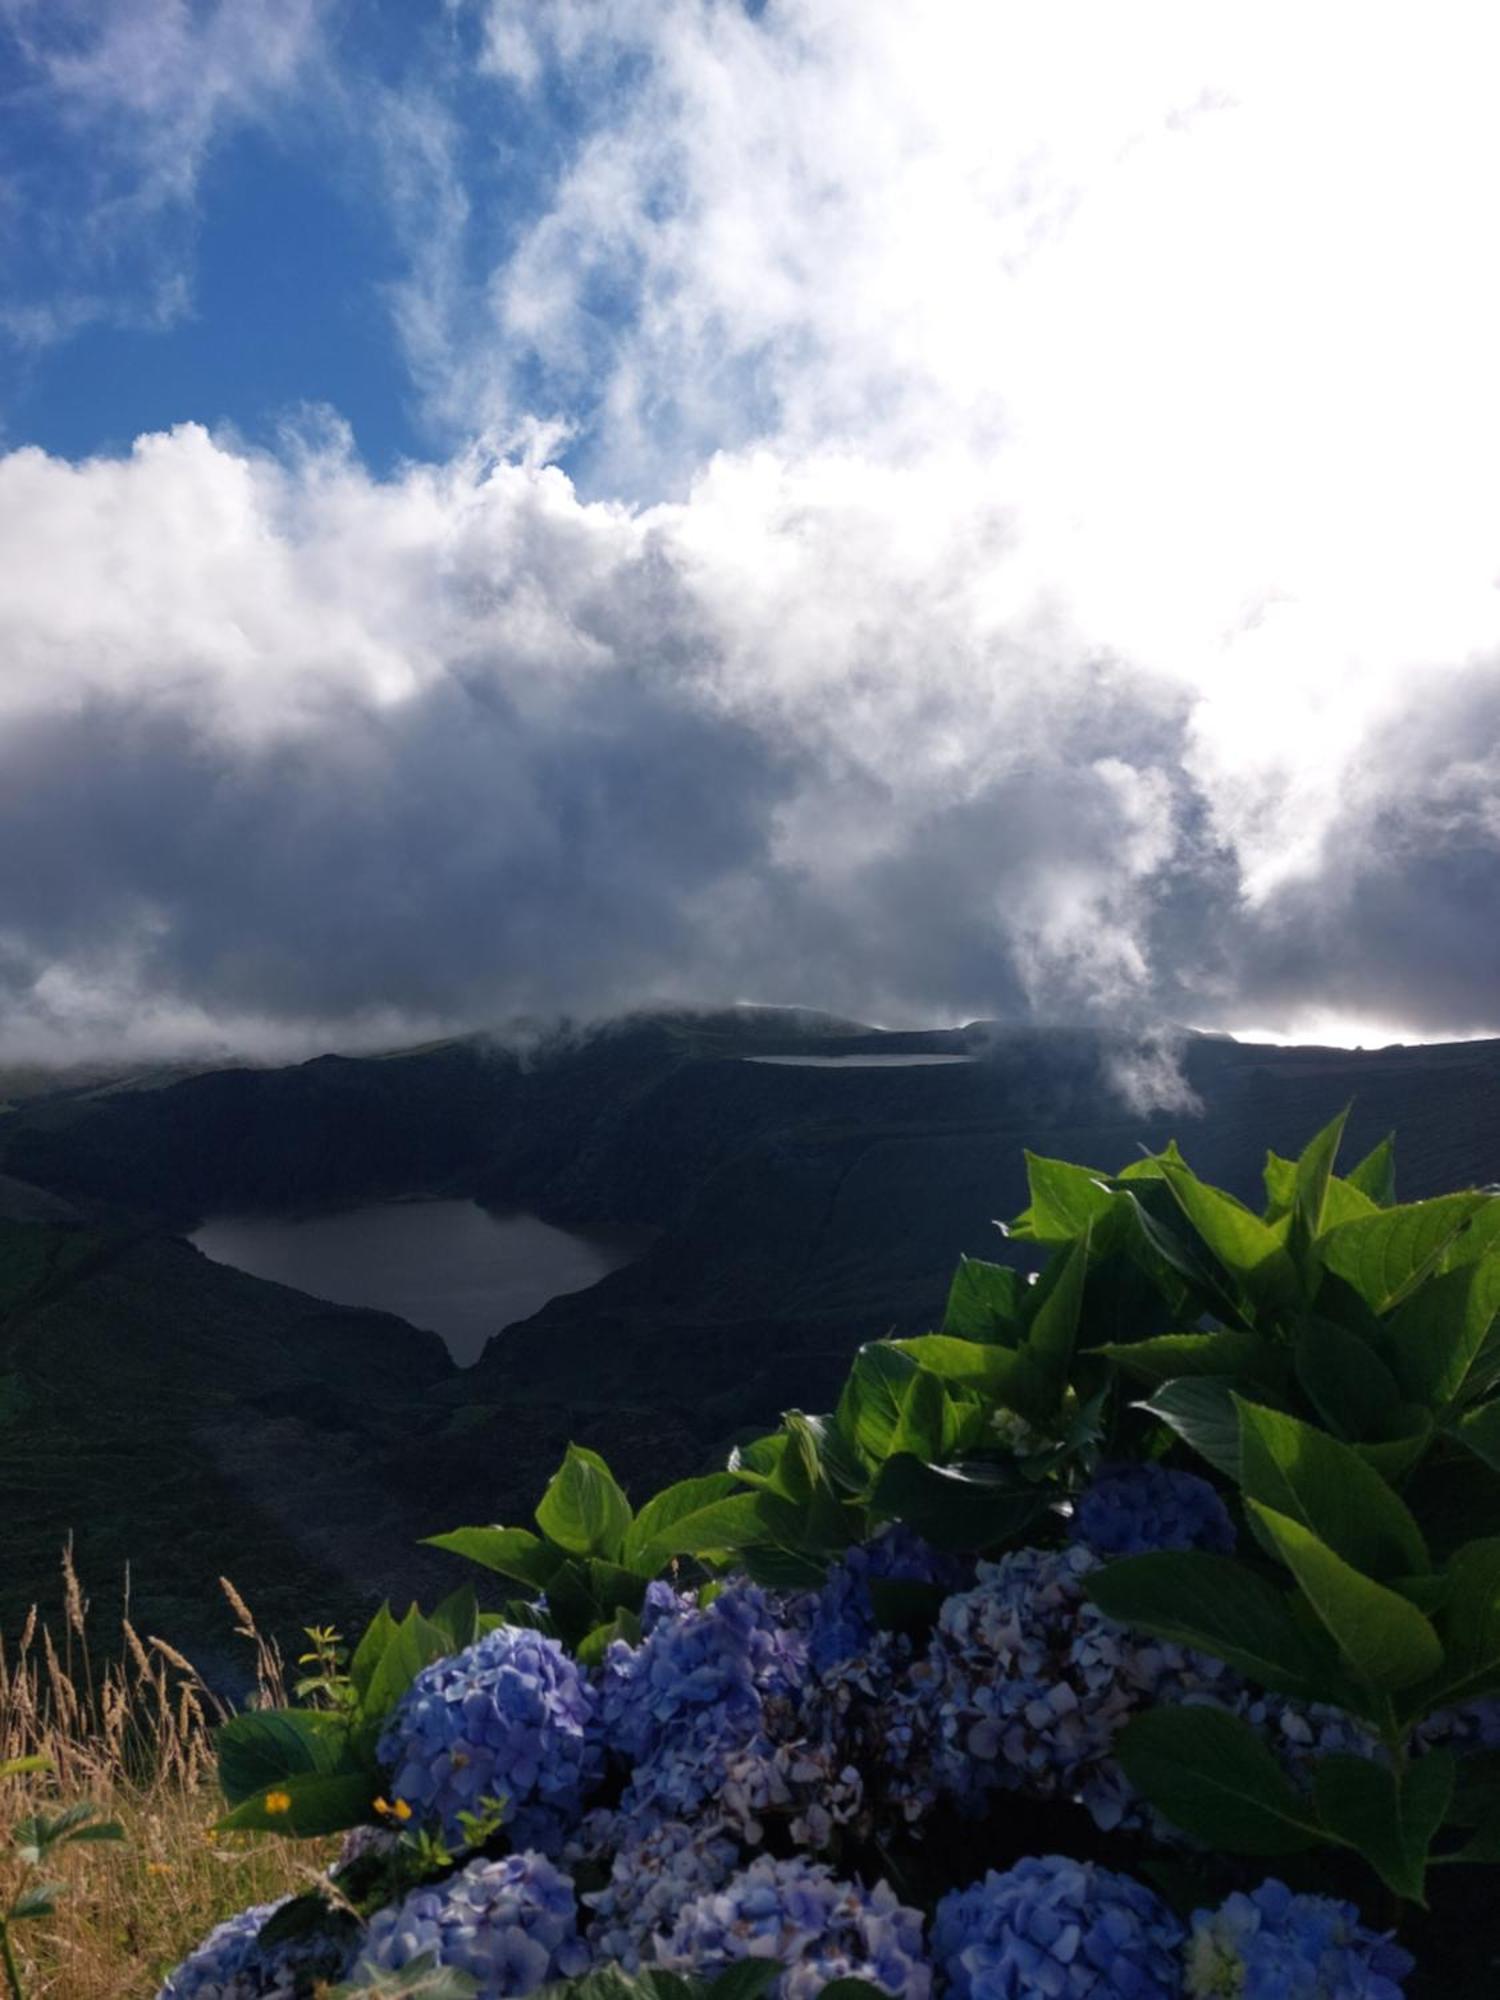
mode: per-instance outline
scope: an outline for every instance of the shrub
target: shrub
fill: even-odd
[[[1388,1142],[1338,1177],[1339,1118],[1294,1161],[1269,1155],[1260,1213],[1196,1178],[1174,1146],[1115,1175],[1029,1156],[1031,1204],[1010,1233],[1051,1253],[1034,1283],[1003,1264],[964,1259],[938,1332],[861,1348],[833,1413],[788,1413],[777,1431],[736,1448],[723,1472],[671,1486],[635,1510],[600,1458],[573,1446],[538,1505],[535,1529],[472,1526],[434,1540],[507,1581],[493,1610],[463,1589],[430,1615],[380,1613],[344,1668],[315,1675],[304,1705],[231,1719],[219,1734],[227,1826],[306,1834],[385,1823],[387,1838],[356,1843],[328,1885],[277,1913],[278,1939],[364,1924],[363,1978],[521,1992],[557,1976],[588,1996],[839,1992],[845,1983],[940,1995],[1399,1995],[1406,1949],[1364,1922],[1343,1884],[1418,1927],[1439,1866],[1487,1867],[1500,1857],[1500,1353],[1500,1196],[1476,1191],[1396,1206]],[[1273,1858],[1297,1886],[1257,1876]]]

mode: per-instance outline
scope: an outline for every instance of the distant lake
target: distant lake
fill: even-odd
[[[383,1309],[442,1336],[455,1362],[465,1366],[477,1359],[487,1339],[511,1322],[526,1318],[555,1296],[586,1288],[640,1253],[640,1240],[581,1235],[549,1225],[529,1213],[493,1214],[470,1200],[385,1202],[295,1220],[261,1215],[210,1218],[190,1239],[210,1259],[339,1304]]]
[[[797,1055],[748,1056],[742,1060],[770,1065],[833,1068],[876,1068],[955,1065],[972,1063],[974,1058],[966,1055],[943,1053],[880,1054],[872,1053],[835,1056]]]

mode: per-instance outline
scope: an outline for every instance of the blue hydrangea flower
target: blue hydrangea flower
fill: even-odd
[[[682,1908],[695,1899],[724,1885],[740,1862],[740,1846],[717,1817],[693,1823],[633,1818],[626,1813],[600,1810],[588,1815],[568,1849],[569,1858],[607,1863],[610,1875],[605,1887],[582,1896],[584,1933],[596,1959],[618,1963],[633,1974],[644,1961],[654,1963],[656,1939],[670,1930]]]
[[[899,1523],[889,1525],[864,1544],[849,1548],[830,1568],[824,1585],[806,1604],[809,1660],[816,1673],[823,1674],[864,1653],[878,1634],[870,1582],[884,1579],[940,1585],[951,1593],[968,1581],[962,1561],[936,1551],[912,1530]]]
[[[1186,1957],[1186,1992],[1197,2000],[1402,2000],[1401,1981],[1414,1965],[1411,1956],[1386,1937],[1362,1927],[1354,1905],[1315,1895],[1295,1895],[1279,1880],[1269,1879],[1249,1895],[1234,1893],[1216,1912],[1195,1911]]]
[[[1024,1860],[1003,1874],[990,1871],[982,1882],[947,1894],[937,1906],[932,1933],[932,1958],[954,2000],[1107,2000],[1169,2000],[1181,1992],[1180,1952],[1184,1929],[1166,1905],[1144,1884],[1095,1864],[1054,1855]]]
[[[577,1904],[572,1880],[541,1855],[521,1851],[497,1860],[477,1860],[441,1883],[413,1891],[401,1904],[373,1916],[353,1975],[356,1982],[401,1969],[426,1956],[436,1966],[466,1972],[478,1983],[478,2000],[503,2000],[503,1996],[530,1994],[549,1980],[572,1977],[587,1969],[590,1954],[577,1929]]]
[[[1200,1550],[1229,1554],[1235,1545],[1235,1530],[1221,1497],[1209,1482],[1196,1475],[1153,1463],[1105,1468],[1077,1502],[1070,1528],[1071,1537],[1102,1558],[1154,1552]]]
[[[939,1780],[965,1807],[977,1809],[995,1788],[1022,1789],[1041,1796],[1075,1796],[1107,1758],[1120,1727],[1139,1706],[1217,1688],[1226,1672],[1221,1664],[1167,1642],[1129,1633],[1084,1598],[1084,1581],[1098,1559],[1077,1544],[1062,1550],[1023,1549],[978,1567],[976,1587],[945,1600],[924,1673],[911,1676],[926,1705],[935,1706],[938,1741],[933,1754]]]
[[[835,1978],[859,1978],[905,2000],[929,2000],[932,1976],[923,1947],[921,1914],[900,1904],[893,1890],[883,1881],[872,1890],[834,1878],[828,1867],[799,1858],[775,1861],[763,1856],[730,1880],[723,1889],[699,1897],[682,1908],[669,1937],[657,1943],[656,1964],[686,1974],[711,1975],[745,1958],[776,1959],[785,1967],[772,1991],[777,2000],[810,2000]]]
[[[263,1949],[258,1941],[265,1923],[283,1905],[274,1903],[249,1908],[216,1927],[196,1950],[167,1977],[156,2000],[294,2000],[298,1990],[306,1990],[315,1976],[331,1982],[342,1977],[348,1965],[348,1950],[323,1938],[303,1937]]]
[[[636,1648],[616,1641],[604,1662],[600,1707],[606,1744],[632,1769],[626,1809],[685,1819],[724,1789],[728,1758],[752,1750],[769,1755],[772,1708],[783,1721],[795,1711],[805,1671],[806,1639],[786,1626],[775,1603],[754,1585],[735,1580],[705,1606],[664,1613]]]
[[[481,1799],[502,1798],[505,1820],[535,1839],[543,1826],[573,1824],[602,1768],[594,1688],[556,1641],[528,1628],[500,1626],[454,1656],[439,1661],[418,1674],[388,1722],[376,1750],[391,1774],[391,1796],[408,1804],[422,1821],[435,1824],[451,1848],[464,1845],[461,1812],[482,1813]]]

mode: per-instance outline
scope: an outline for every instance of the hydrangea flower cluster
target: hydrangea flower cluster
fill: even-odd
[[[463,1971],[477,1982],[478,2000],[503,2000],[504,1996],[529,1994],[550,1980],[574,1976],[588,1968],[590,1952],[577,1930],[577,1905],[573,1882],[542,1855],[522,1851],[497,1860],[477,1860],[438,1885],[417,1889],[397,1906],[375,1914],[353,1974],[356,1982],[401,1969],[426,1956],[435,1966]]]
[[[810,1600],[807,1610],[809,1660],[816,1673],[823,1674],[864,1653],[879,1636],[870,1584],[877,1579],[939,1585],[951,1592],[964,1586],[972,1567],[933,1549],[924,1539],[902,1524],[890,1524],[865,1543],[848,1549],[829,1569],[825,1584]]]
[[[556,1641],[528,1628],[500,1626],[461,1652],[419,1672],[390,1719],[376,1749],[381,1762],[392,1771],[392,1797],[410,1806],[417,1818],[434,1824],[450,1847],[466,1845],[461,1813],[481,1813],[481,1800],[500,1798],[507,1823],[524,1810],[527,1835],[549,1844],[580,1816],[584,1798],[602,1771],[594,1690],[585,1674]]]
[[[632,1770],[626,1810],[655,1812],[666,1818],[688,1817],[723,1790],[729,1759],[759,1746],[769,1752],[768,1706],[795,1707],[805,1667],[805,1640],[784,1623],[774,1602],[753,1584],[732,1581],[707,1605],[663,1613],[637,1648],[616,1641],[605,1659],[601,1711],[605,1742]]]
[[[932,1973],[924,1954],[921,1913],[900,1904],[893,1890],[884,1881],[871,1890],[835,1879],[829,1867],[799,1858],[778,1861],[762,1856],[718,1890],[699,1897],[682,1908],[669,1937],[658,1945],[656,1963],[668,1970],[708,1976],[743,1958],[774,1958],[785,1967],[772,1991],[777,2000],[810,2000],[834,1979],[855,1977],[908,2000],[929,2000]]]
[[[1186,1957],[1186,1992],[1196,2000],[1386,2000],[1401,2000],[1401,1981],[1414,1964],[1411,1956],[1386,1937],[1361,1926],[1355,1906],[1317,1895],[1297,1895],[1273,1877],[1249,1894],[1232,1894],[1216,1912],[1195,1912]]]
[[[322,1937],[301,1937],[266,1948],[260,1944],[260,1933],[282,1903],[272,1903],[249,1908],[217,1926],[194,1952],[168,1976],[156,2000],[294,2000],[299,1991],[305,1991],[315,1976],[327,1980],[340,1979],[347,1967],[348,1954]]]
[[[1167,2000],[1180,1991],[1183,1926],[1161,1900],[1143,1884],[1095,1864],[1054,1855],[1024,1860],[1002,1874],[991,1871],[983,1881],[945,1896],[937,1906],[932,1935],[932,1958],[954,2000],[1093,2000]]]
[[[608,1860],[609,1878],[604,1888],[584,1894],[584,1933],[595,1955],[636,1972],[643,1961],[655,1962],[656,1939],[671,1928],[683,1906],[725,1885],[740,1859],[740,1847],[717,1818],[691,1825],[681,1821],[642,1823],[622,1814],[601,1810],[588,1815],[566,1858],[571,1862]]]
[[[936,1774],[946,1789],[974,1810],[994,1788],[1024,1789],[1039,1795],[1075,1795],[1106,1761],[1119,1728],[1140,1704],[1214,1689],[1224,1674],[1221,1666],[1181,1647],[1132,1635],[1084,1599],[1083,1582],[1098,1560],[1085,1547],[1057,1550],[1021,1549],[994,1563],[980,1563],[975,1588],[950,1597],[942,1607],[925,1671],[912,1677],[936,1712]]]
[[[1070,1526],[1071,1537],[1102,1558],[1155,1552],[1200,1550],[1228,1554],[1237,1541],[1234,1527],[1220,1495],[1209,1482],[1196,1475],[1157,1464],[1106,1467],[1078,1500]]]

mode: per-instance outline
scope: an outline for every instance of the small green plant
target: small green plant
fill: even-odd
[[[94,1805],[80,1801],[55,1813],[35,1812],[22,1819],[10,1832],[11,1849],[22,1870],[22,1885],[0,1913],[0,1964],[4,1970],[9,2000],[26,2000],[12,1933],[16,1924],[51,1917],[66,1886],[44,1874],[53,1856],[64,1846],[78,1843],[122,1840],[124,1831],[116,1821],[102,1818]],[[47,1771],[51,1765],[46,1757],[30,1756],[0,1762],[0,1780]]]

